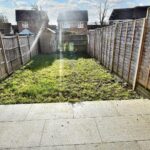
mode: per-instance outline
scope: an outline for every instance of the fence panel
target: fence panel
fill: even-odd
[[[1,80],[6,77],[10,74],[14,72],[16,70],[22,66],[20,65],[26,64],[31,58],[31,57],[35,56],[38,52],[38,40],[35,44],[34,48],[31,53],[30,50],[30,48],[33,43],[35,37],[33,36],[28,36],[30,37],[24,36],[2,36],[1,34],[0,39],[0,80]]]
[[[17,37],[15,36],[11,36],[13,37],[3,37],[3,44],[6,55],[8,67],[9,73],[11,73],[15,70],[19,68],[21,66],[21,62],[19,50],[18,46]]]
[[[148,17],[147,15],[148,19],[146,21],[146,26],[145,37],[144,41],[143,46],[142,56],[139,69],[139,75],[137,81],[143,86],[148,89],[150,89],[150,9],[148,12]]]
[[[2,51],[2,48],[0,48],[0,79],[3,78],[5,78],[7,75],[7,73],[4,59]]]
[[[138,52],[140,44],[140,40],[142,35],[142,31],[143,19],[139,20],[136,21],[135,29],[135,33],[133,43],[133,48],[131,60],[130,70],[129,79],[129,83],[133,84],[135,73],[136,65],[138,57]]]
[[[146,19],[140,19],[118,23],[114,25],[109,26],[94,30],[89,31],[89,54],[97,59],[97,56],[101,64],[107,68],[108,69],[114,72],[119,76],[132,85],[133,85],[133,89],[135,88],[135,84],[138,83],[144,87],[150,90],[150,10],[148,10],[148,14]]]
[[[33,57],[38,54],[38,44],[36,44],[34,48],[33,49],[32,51],[31,49],[31,57]],[[28,39],[29,37],[28,41],[29,39],[30,49],[31,47],[31,46],[33,43],[35,39],[35,36],[29,36]]]
[[[21,36],[19,37],[20,47],[22,55],[23,64],[25,64],[29,61],[31,57],[29,45],[28,41],[28,37],[26,36]]]

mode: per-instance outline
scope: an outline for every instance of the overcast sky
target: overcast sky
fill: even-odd
[[[49,17],[50,23],[51,24],[56,24],[57,22],[57,17],[59,12],[67,10],[88,10],[89,14],[89,22],[94,22],[98,21],[98,10],[99,2],[102,0],[0,0],[0,13],[3,13],[8,19],[12,24],[16,24],[15,17],[15,9],[31,9],[31,5],[36,3],[39,6],[41,6],[43,10],[47,11]],[[113,8],[122,8],[138,6],[150,5],[150,0],[109,0],[109,5],[110,3],[111,8],[109,11],[108,16],[109,16]]]

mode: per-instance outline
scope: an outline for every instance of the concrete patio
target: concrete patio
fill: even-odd
[[[129,100],[127,101],[104,101],[86,102],[74,104],[74,105],[66,103],[46,104],[38,104],[16,105],[6,105],[8,106],[0,105],[0,149],[3,150],[7,149],[16,150],[150,150],[150,100]]]

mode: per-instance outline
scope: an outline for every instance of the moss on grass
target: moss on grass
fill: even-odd
[[[88,101],[99,100],[130,99],[139,98],[139,96],[133,91],[127,88],[122,88],[121,84],[117,83],[114,77],[109,73],[93,59],[89,58],[84,55],[72,53],[64,54],[62,59],[59,59],[59,54],[45,55],[41,55],[37,56],[24,67],[17,71],[10,77],[4,81],[0,83],[0,104],[30,103],[39,103],[60,102],[71,102]]]

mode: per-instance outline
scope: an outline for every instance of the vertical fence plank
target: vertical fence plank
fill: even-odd
[[[144,46],[144,39],[146,31],[146,26],[147,22],[146,24],[147,21],[144,17],[142,29],[142,33],[140,39],[140,45],[138,51],[138,55],[136,65],[135,73],[133,81],[133,91],[135,88],[137,79],[139,68],[140,60],[141,62],[142,53]]]
[[[98,29],[98,38],[99,36],[98,41],[98,50],[99,48],[98,53],[98,60],[100,63],[100,46],[101,42],[100,39],[101,41],[100,36],[100,29]]]
[[[27,43],[29,50],[30,60],[32,57],[32,56],[30,48],[30,38],[27,34]]]
[[[17,35],[17,40],[19,52],[20,56],[21,63],[23,66],[23,60],[22,55],[23,57],[22,53],[20,43],[19,35]]]
[[[93,57],[95,57],[95,53],[96,45],[96,30],[94,30],[94,44],[93,53]]]
[[[116,38],[117,28],[118,24],[116,22],[115,26],[113,40],[115,41],[113,43],[112,54],[111,67],[111,73],[113,70],[114,57],[116,44]]]
[[[108,45],[108,37],[109,39],[108,34],[108,26],[106,29],[106,40],[105,53],[105,64],[104,62],[106,69],[107,67],[107,57]]]
[[[132,43],[131,46],[132,44],[131,49],[130,57],[129,61],[130,59],[128,70],[128,82],[129,80],[131,67],[132,58],[133,56],[134,44],[135,30],[136,24],[136,20],[134,20],[133,29],[133,34],[131,42]]]
[[[120,35],[119,40],[120,40],[119,45],[119,49],[117,61],[117,71],[116,71],[118,74],[119,65],[120,55],[120,51],[122,40],[121,42],[122,33],[123,23],[121,23]]]
[[[0,32],[0,43],[2,50],[2,52],[4,59],[6,71],[8,75],[10,74],[9,69],[7,58],[5,51],[4,46],[2,35]]]
[[[149,64],[148,73],[146,79],[146,83],[145,88],[148,88],[149,79],[150,73],[150,66]]]
[[[123,79],[124,68],[125,58],[127,45],[127,40],[128,30],[129,22],[127,22],[126,30],[125,35],[125,46],[123,60],[123,64],[122,73],[122,77]]]
[[[104,39],[103,43],[104,41],[103,50],[103,64],[105,67],[105,56],[106,44],[106,40],[107,36],[106,32],[106,28],[104,28]]]
[[[110,27],[110,37],[109,50],[109,57],[108,68],[109,70],[111,63],[110,65],[111,55],[111,50],[112,38],[112,27]]]
[[[102,64],[102,57],[103,59],[102,54],[103,42],[103,30],[102,28],[100,32],[101,36],[101,46],[100,51],[101,55],[101,59],[100,63]]]
[[[88,38],[89,34],[88,36],[89,33],[87,31],[87,55],[89,51],[89,36]]]

